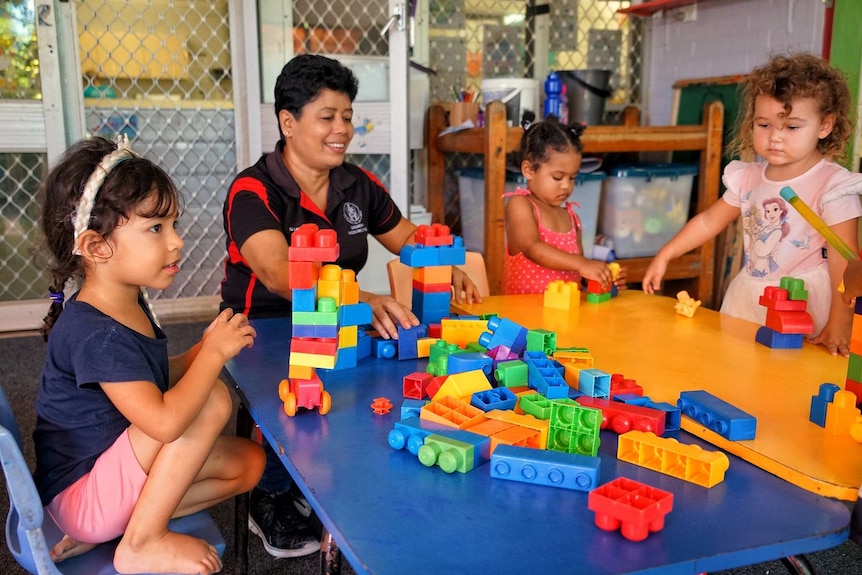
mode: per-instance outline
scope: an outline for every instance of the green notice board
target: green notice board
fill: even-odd
[[[685,82],[679,84],[679,100],[676,121],[676,125],[694,125],[701,124],[703,120],[703,108],[708,102],[719,101],[724,105],[723,128],[723,149],[722,170],[730,158],[727,148],[734,135],[740,104],[740,84],[742,77],[736,77],[718,78],[713,81],[708,80]],[[674,153],[674,161],[689,162],[698,162],[699,152]]]

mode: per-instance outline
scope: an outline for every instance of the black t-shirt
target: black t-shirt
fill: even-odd
[[[255,233],[265,230],[280,230],[290,244],[293,231],[303,224],[314,223],[321,229],[335,229],[340,247],[340,256],[336,264],[358,273],[366,263],[368,252],[367,234],[380,235],[392,230],[402,219],[400,211],[380,181],[363,169],[347,163],[331,170],[326,213],[321,212],[299,187],[282,160],[283,143],[279,142],[274,152],[263,155],[257,163],[240,173],[232,183],[223,208],[227,248],[224,279],[221,286],[222,298],[221,309],[228,307],[252,317],[288,316],[291,312],[291,302],[269,291],[251,269],[240,253],[240,247]]]

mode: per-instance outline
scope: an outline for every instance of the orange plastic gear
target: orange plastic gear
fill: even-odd
[[[380,415],[388,414],[391,410],[393,406],[392,402],[387,398],[383,397],[379,397],[374,399],[374,401],[370,405],[375,414]]]

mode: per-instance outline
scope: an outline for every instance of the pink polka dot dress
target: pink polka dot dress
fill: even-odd
[[[556,280],[573,281],[577,283],[580,279],[580,274],[574,271],[553,270],[542,266],[530,260],[522,253],[513,256],[509,254],[508,245],[504,248],[503,295],[518,294],[528,294],[543,293],[550,282]],[[578,239],[581,227],[580,221],[574,210],[574,206],[580,207],[576,202],[567,202],[565,208],[569,214],[572,224],[571,230],[564,232],[555,232],[542,225],[538,208],[531,199],[537,222],[540,239],[544,242],[566,252],[573,254],[579,254]],[[516,195],[530,196],[529,190],[520,189],[504,194],[504,198]]]

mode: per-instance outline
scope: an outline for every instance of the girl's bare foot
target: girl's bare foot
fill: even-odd
[[[62,539],[51,549],[50,554],[53,561],[58,563],[66,559],[80,555],[94,548],[98,544],[88,543],[82,543],[75,540],[64,534]]]
[[[114,556],[114,567],[120,573],[175,573],[207,575],[221,571],[222,563],[215,548],[204,540],[178,533],[167,531],[161,537],[139,541],[130,541],[128,535],[121,539]]]

